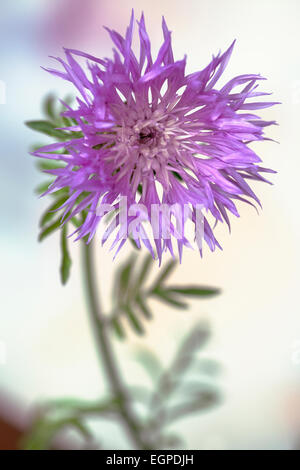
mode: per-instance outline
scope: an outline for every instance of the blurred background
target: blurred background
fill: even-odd
[[[127,381],[136,384],[145,384],[149,379],[134,357],[141,346],[154,350],[164,363],[168,363],[184,333],[200,320],[209,322],[213,334],[204,354],[219,361],[223,369],[218,383],[223,395],[223,403],[208,413],[196,415],[178,422],[176,429],[184,437],[186,449],[294,449],[300,446],[300,402],[299,215],[299,182],[300,158],[298,146],[300,101],[300,59],[297,48],[300,38],[300,3],[296,0],[209,1],[190,0],[140,1],[74,0],[2,0],[0,8],[0,56],[1,181],[0,360],[0,416],[11,428],[1,432],[1,446],[11,446],[3,440],[16,439],[29,422],[33,406],[41,400],[66,396],[97,399],[105,387],[105,380],[99,369],[87,316],[81,280],[79,247],[72,244],[73,267],[71,280],[65,288],[61,286],[58,273],[60,258],[57,234],[40,245],[37,241],[39,217],[47,202],[36,197],[32,189],[43,179],[27,152],[31,144],[38,141],[37,136],[23,125],[24,121],[41,117],[41,100],[50,90],[62,97],[74,90],[39,67],[52,65],[49,55],[62,55],[62,47],[79,48],[101,57],[111,55],[111,42],[102,26],[106,25],[123,33],[129,21],[131,7],[135,7],[136,17],[144,10],[148,29],[155,51],[161,42],[161,16],[165,15],[169,27],[173,32],[173,46],[177,59],[188,53],[188,72],[202,69],[219,49],[225,50],[235,37],[237,44],[223,80],[244,73],[259,73],[268,78],[262,88],[273,93],[273,98],[283,104],[263,112],[266,119],[276,119],[281,126],[268,130],[268,136],[281,143],[263,142],[256,147],[266,166],[279,171],[272,178],[274,186],[258,184],[254,187],[264,206],[258,217],[254,209],[240,204],[241,219],[232,220],[232,235],[221,225],[216,232],[224,250],[212,254],[207,249],[202,260],[195,251],[185,251],[183,262],[172,277],[176,283],[199,283],[220,287],[223,295],[200,302],[195,301],[189,311],[181,313],[154,303],[155,319],[147,325],[147,335],[141,339],[131,334],[128,342],[115,344]],[[105,302],[109,301],[112,274],[116,266],[128,253],[125,248],[116,262],[112,263],[112,254],[97,245],[99,285]],[[128,448],[129,444],[121,430],[114,424],[106,423],[97,427],[97,433],[105,438],[105,448]]]

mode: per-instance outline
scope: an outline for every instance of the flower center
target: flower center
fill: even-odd
[[[162,106],[152,110],[151,105],[140,107],[135,102],[133,107],[124,103],[124,105],[114,109],[114,114],[116,121],[116,126],[113,130],[115,139],[113,157],[109,157],[109,160],[114,162],[114,167],[119,168],[118,177],[122,178],[126,173],[129,174],[132,182],[132,190],[134,192],[138,184],[152,175],[159,181],[167,187],[169,179],[168,176],[169,171],[180,157],[180,148],[183,142],[182,138],[183,132],[180,119]]]
[[[155,160],[166,163],[169,152],[173,147],[177,147],[178,127],[177,121],[174,117],[163,111],[158,109],[153,112],[150,107],[145,110],[125,109],[126,113],[121,116],[121,123],[116,129],[116,151],[125,146],[132,159],[142,157]]]

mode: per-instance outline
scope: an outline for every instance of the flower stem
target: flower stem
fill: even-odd
[[[117,398],[119,406],[120,416],[129,436],[137,449],[151,449],[150,444],[147,443],[142,436],[142,428],[132,409],[130,397],[121,377],[114,355],[109,337],[109,332],[102,313],[98,294],[98,290],[95,284],[92,244],[86,244],[84,241],[82,244],[83,248],[84,274],[85,284],[89,306],[89,310],[93,329],[101,361],[104,367],[113,396]]]

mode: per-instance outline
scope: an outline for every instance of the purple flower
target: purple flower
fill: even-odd
[[[77,231],[77,239],[87,236],[91,240],[104,214],[103,208],[108,204],[118,211],[121,197],[127,197],[127,226],[122,225],[120,212],[116,212],[113,220],[104,233],[104,241],[117,229],[113,245],[118,251],[125,242],[128,234],[132,236],[139,248],[143,242],[154,256],[154,246],[160,261],[164,250],[168,250],[174,255],[172,242],[176,241],[181,259],[183,245],[191,246],[179,226],[184,227],[189,219],[194,226],[197,221],[196,207],[203,209],[202,234],[194,237],[202,254],[202,237],[212,251],[220,246],[214,235],[209,218],[215,223],[225,221],[230,228],[228,212],[238,216],[235,200],[261,204],[246,180],[267,181],[262,174],[274,171],[259,166],[260,158],[249,146],[252,141],[264,140],[263,128],[276,122],[263,120],[253,112],[276,103],[247,100],[268,94],[257,91],[257,82],[264,79],[260,76],[251,74],[237,76],[218,90],[216,85],[228,62],[233,49],[234,42],[225,53],[216,55],[204,70],[190,74],[185,74],[186,58],[175,62],[171,44],[171,34],[163,18],[162,25],[164,40],[156,58],[152,57],[150,40],[147,33],[143,14],[138,24],[140,47],[139,58],[132,51],[134,19],[133,13],[124,38],[119,33],[107,29],[115,46],[112,59],[100,59],[79,51],[66,49],[66,61],[58,58],[65,71],[49,69],[51,73],[72,83],[79,93],[75,110],[68,106],[64,116],[75,121],[75,125],[64,129],[70,133],[70,140],[49,145],[34,153],[38,157],[60,160],[65,163],[65,167],[48,171],[57,177],[46,193],[69,187],[70,196],[63,206],[68,216],[63,218],[62,223],[84,210],[88,214]],[[172,206],[168,237],[162,237],[166,214],[158,211],[158,227],[154,227],[150,216],[152,207],[161,204]],[[79,63],[81,57],[87,59],[87,74]],[[142,207],[133,213],[128,207]],[[74,131],[83,133],[74,137]],[[188,206],[190,211],[182,210]],[[135,230],[129,228],[134,224]]]

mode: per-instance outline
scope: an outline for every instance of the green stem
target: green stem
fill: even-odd
[[[99,349],[100,358],[105,370],[113,396],[118,399],[119,409],[121,418],[129,436],[136,447],[140,449],[151,449],[150,445],[146,442],[142,436],[142,429],[132,409],[130,397],[128,394],[126,387],[123,383],[111,345],[108,334],[109,332],[103,315],[101,310],[98,293],[98,289],[95,284],[95,280],[93,264],[92,244],[88,245],[83,241],[85,284],[89,306],[89,310],[97,345]]]

